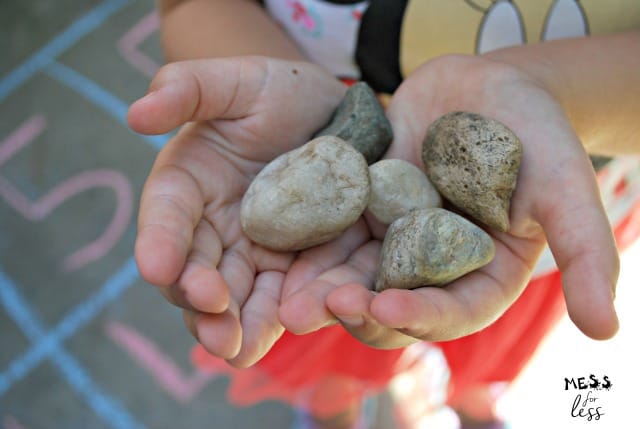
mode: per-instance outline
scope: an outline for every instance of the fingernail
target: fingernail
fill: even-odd
[[[348,316],[337,316],[341,323],[344,325],[348,327],[359,327],[363,325],[364,323],[364,317],[361,315],[352,315]]]

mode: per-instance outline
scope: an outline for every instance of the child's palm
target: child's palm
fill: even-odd
[[[451,56],[441,58],[425,65],[408,77],[395,94],[387,111],[394,128],[395,138],[387,157],[407,159],[421,166],[421,144],[429,124],[445,113],[460,110],[473,111],[498,120],[510,127],[522,140],[524,150],[518,185],[513,197],[510,216],[511,227],[508,233],[492,233],[496,247],[496,256],[490,264],[443,288],[420,288],[412,291],[391,290],[375,295],[366,289],[372,286],[383,229],[369,221],[372,237],[361,234],[359,246],[336,266],[323,267],[302,254],[289,271],[289,277],[300,277],[314,270],[321,280],[299,288],[299,282],[286,282],[285,297],[280,313],[284,326],[298,333],[309,332],[334,321],[333,314],[360,340],[377,347],[394,347],[422,339],[435,341],[451,339],[480,330],[502,313],[518,296],[526,284],[547,238],[562,273],[565,295],[570,316],[587,335],[604,339],[616,333],[617,323],[612,304],[612,291],[618,275],[618,259],[611,231],[600,201],[594,174],[589,160],[562,109],[543,87],[516,69],[478,57]],[[322,253],[340,255],[340,249],[334,242],[322,248]]]
[[[157,286],[169,301],[185,309],[185,324],[210,352],[241,366],[252,364],[266,352],[283,331],[277,317],[281,288],[286,273],[295,255],[291,253],[274,252],[251,243],[241,231],[239,217],[241,199],[251,180],[266,163],[280,154],[304,143],[314,132],[325,124],[344,93],[344,85],[312,65],[255,58],[235,59],[194,61],[166,66],[153,80],[150,95],[134,104],[129,113],[129,122],[136,131],[151,134],[164,133],[189,121],[160,153],[146,182],[141,201],[136,249],[136,259],[143,278]]]

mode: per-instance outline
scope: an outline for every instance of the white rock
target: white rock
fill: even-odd
[[[370,186],[367,162],[361,153],[339,138],[330,136],[319,137],[296,149],[280,156],[267,165],[256,177],[245,194],[241,209],[241,223],[243,230],[252,241],[274,250],[285,251],[300,250],[329,241],[339,235],[360,217],[369,200]]]
[[[373,215],[381,222],[389,224],[414,209],[441,207],[441,197],[424,173],[416,166],[406,161],[398,159],[386,159],[377,162],[369,167],[371,182],[371,193],[368,208]]]

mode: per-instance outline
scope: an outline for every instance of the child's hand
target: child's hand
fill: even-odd
[[[141,199],[135,255],[143,279],[157,286],[168,301],[185,309],[185,324],[199,341],[212,353],[238,366],[249,366],[265,354],[284,331],[277,318],[283,280],[295,254],[273,252],[251,243],[241,231],[239,216],[241,199],[253,177],[273,158],[306,142],[315,131],[325,125],[344,94],[345,87],[333,77],[310,64],[271,60],[256,57],[192,61],[165,66],[153,80],[149,95],[132,105],[128,117],[131,127],[140,133],[161,134],[186,124],[159,154],[145,185]]]
[[[372,285],[384,229],[370,220],[367,226],[359,224],[350,230],[349,248],[342,243],[332,243],[302,253],[289,271],[280,316],[285,327],[297,333],[310,332],[335,321],[334,314],[355,337],[373,346],[387,348],[405,345],[420,339],[434,341],[452,339],[475,332],[491,323],[519,296],[528,281],[547,239],[563,277],[564,292],[570,317],[585,334],[594,338],[608,338],[615,334],[618,324],[613,304],[619,262],[612,233],[600,199],[594,173],[589,160],[563,109],[544,87],[516,68],[480,57],[449,56],[435,60],[423,66],[408,77],[395,94],[387,111],[394,128],[395,139],[386,157],[407,159],[422,167],[421,154],[422,140],[430,123],[447,112],[461,110],[476,112],[504,123],[520,137],[524,150],[518,184],[512,200],[510,217],[511,227],[508,233],[491,232],[496,246],[496,256],[490,264],[443,288],[427,287],[414,290],[388,290],[376,295],[369,291]],[[303,287],[300,280],[312,281]],[[332,259],[333,265],[322,265]]]

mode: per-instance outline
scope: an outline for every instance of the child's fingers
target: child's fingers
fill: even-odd
[[[253,102],[260,92],[260,87],[264,79],[260,79],[258,75],[265,72],[257,64],[245,72],[257,75],[251,79],[245,78],[240,86],[240,77],[243,61],[222,59],[209,61],[199,60],[171,63],[162,67],[152,81],[147,95],[137,101],[130,107],[127,118],[131,128],[138,132],[146,134],[160,134],[165,133],[189,121],[206,120],[220,118],[234,119],[246,115]]]
[[[197,264],[188,264],[177,283],[167,287],[159,287],[160,291],[167,301],[176,306],[189,310],[194,310],[212,314],[224,312],[227,308],[229,303],[229,293],[227,285],[220,273],[214,268]]]
[[[224,279],[225,282],[229,287],[230,300],[236,302],[239,308],[243,307],[248,299],[252,294],[257,273],[255,263],[250,256],[250,245],[247,240],[242,240],[230,244],[223,252],[222,257],[218,266],[218,270]]]
[[[196,338],[210,353],[228,360],[231,365],[238,367],[247,367],[255,363],[267,353],[282,334],[284,330],[278,319],[278,312],[281,289],[285,274],[274,271],[266,271],[259,274],[254,278],[254,273],[240,250],[232,251],[227,250],[223,256],[220,269],[216,274],[224,285],[231,284],[233,288],[228,289],[228,308],[223,312],[215,314],[193,311],[185,312],[185,323]]]
[[[216,119],[234,120],[244,118],[260,112],[269,115],[269,111],[261,112],[259,104],[267,101],[276,107],[282,115],[271,115],[275,119],[280,119],[281,123],[272,126],[289,126],[298,121],[312,122],[319,120],[315,116],[324,110],[325,117],[342,96],[344,89],[337,81],[333,82],[320,69],[309,64],[271,59],[264,57],[233,57],[172,63],[162,67],[151,83],[148,94],[134,103],[130,108],[127,118],[132,129],[143,134],[163,134],[189,121],[202,121]],[[324,81],[328,84],[319,87]]]
[[[212,225],[205,220],[201,220],[194,233],[192,248],[187,259],[184,269],[176,283],[163,290],[163,294],[172,304],[188,309],[193,309],[208,313],[220,313],[227,309],[229,301],[229,293],[227,285],[221,274],[215,268],[221,257],[222,249],[220,240]]]
[[[138,231],[135,248],[135,255],[139,270],[143,278],[152,284],[165,287],[175,283],[182,272],[192,245],[194,230],[202,218],[203,199],[195,179],[184,170],[169,165],[153,171],[146,183],[142,194],[138,219]]]
[[[286,275],[282,292],[282,299],[285,300],[323,273],[336,266],[345,262],[351,254],[366,242],[369,238],[367,226],[362,218],[357,223],[348,228],[344,233],[334,240],[328,243],[311,248],[300,253],[288,271]]]
[[[336,288],[328,295],[326,301],[328,309],[336,316],[345,329],[361,342],[373,347],[385,349],[393,349],[406,346],[415,343],[417,339],[402,334],[394,329],[381,325],[371,316],[369,308],[374,296],[372,292],[361,284],[351,283]]]
[[[619,271],[619,258],[610,225],[600,199],[593,171],[588,161],[575,157],[565,168],[566,173],[554,178],[553,192],[548,192],[538,211],[539,221],[544,228],[551,251],[562,274],[564,292],[569,314],[575,325],[588,336],[597,339],[606,339],[612,337],[618,330],[618,321],[613,302]]]
[[[335,319],[326,307],[325,302],[326,297],[335,287],[335,283],[325,280],[316,279],[305,285],[301,290],[284,300],[279,310],[279,319],[285,328],[296,335],[301,335],[313,332],[336,323]]]
[[[239,312],[235,302],[231,302],[228,310],[219,314],[212,314],[195,311],[183,310],[183,317],[185,325],[192,334],[203,346],[210,353],[224,359],[231,359],[238,355],[242,342],[242,330],[238,316]]]
[[[426,287],[413,290],[391,289],[382,292],[373,299],[370,310],[376,321],[382,325],[418,339],[430,341],[448,341],[478,331],[492,322],[493,318],[485,316],[492,313],[496,316],[504,312],[503,298],[497,291],[494,279],[479,273],[472,273],[460,281],[446,288]]]
[[[326,305],[327,296],[338,286],[348,283],[356,283],[364,285],[372,285],[377,263],[380,247],[380,243],[376,241],[369,241],[357,250],[342,264],[331,268],[290,296],[284,299],[279,312],[279,316],[282,323],[288,330],[297,334],[303,334],[315,331],[336,322],[335,318]]]
[[[377,294],[371,303],[370,312],[378,323],[413,337],[429,341],[447,341],[471,334],[487,326],[503,313],[517,298],[528,281],[531,268],[542,246],[538,241],[513,238],[504,234],[501,241],[495,241],[495,257],[491,263],[443,287],[424,287],[411,290],[389,289]],[[512,250],[517,248],[518,255]]]
[[[228,362],[232,365],[241,368],[251,366],[264,356],[281,336],[284,330],[278,319],[278,311],[280,300],[280,293],[284,279],[284,274],[276,271],[267,271],[259,274],[256,278],[252,293],[241,309],[241,322],[243,334],[240,353]]]

